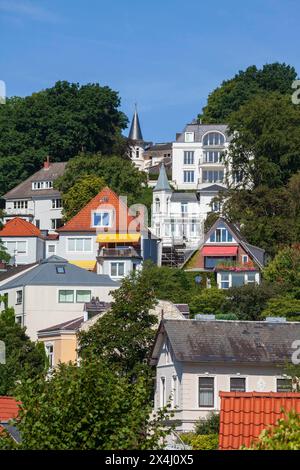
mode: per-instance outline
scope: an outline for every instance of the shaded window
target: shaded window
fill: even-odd
[[[184,182],[187,183],[193,183],[194,181],[194,171],[184,171]]]
[[[189,165],[194,164],[194,152],[192,151],[184,151],[184,163],[185,165],[189,164],[191,164]]]
[[[228,289],[229,287],[229,273],[222,273],[221,276],[221,289]]]
[[[230,391],[233,392],[245,392],[246,390],[246,379],[244,378],[230,378]]]
[[[72,290],[59,290],[59,303],[73,303],[74,301],[74,291]]]
[[[285,393],[286,392],[291,392],[292,390],[292,380],[290,379],[277,379],[277,392]]]
[[[79,303],[87,303],[91,301],[91,291],[89,290],[77,290],[76,293],[76,302]]]
[[[96,212],[94,213],[93,214],[93,226],[96,227],[106,227],[110,226],[110,212]]]
[[[214,378],[208,377],[199,377],[199,407],[212,408],[214,407]]]

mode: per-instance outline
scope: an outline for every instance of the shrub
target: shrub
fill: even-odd
[[[192,433],[186,433],[188,434],[183,434],[180,436],[184,443],[189,445],[191,446],[193,450],[217,450],[218,448],[219,437],[218,434],[213,434],[199,435]]]
[[[219,434],[220,421],[220,417],[218,413],[211,412],[208,416],[207,418],[201,418],[196,425],[195,429],[195,433],[199,435],[204,435]]]

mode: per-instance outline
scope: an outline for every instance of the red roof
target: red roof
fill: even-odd
[[[203,256],[236,256],[238,251],[238,246],[216,246],[212,245],[214,246],[204,246],[201,251]]]
[[[123,231],[127,231],[126,222],[127,220],[127,225],[135,218],[128,215],[128,208],[119,198],[117,194],[109,188],[106,187],[100,191],[84,208],[62,227],[57,232],[82,232],[80,231],[96,232],[96,228],[92,226],[92,212],[98,209],[114,209],[114,221],[115,219],[114,229],[116,232]],[[125,222],[120,223],[120,218]]]
[[[270,392],[266,393],[258,392],[220,392],[221,402],[220,424],[219,445],[219,450],[238,450],[242,446],[250,447],[252,442],[258,438],[262,430],[270,426],[274,426],[280,418],[284,417],[283,409],[286,412],[293,410],[300,414],[300,393],[274,393]]]
[[[27,221],[17,217],[12,219],[8,221],[0,232],[0,237],[38,237],[43,238],[40,230],[36,226],[31,223]]]
[[[12,397],[7,397],[3,396],[5,397],[0,397],[0,422],[4,423],[8,421],[17,417],[19,408],[19,402],[18,402]]]

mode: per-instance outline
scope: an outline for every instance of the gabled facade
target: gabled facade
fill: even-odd
[[[243,392],[279,392],[291,390],[291,380],[283,373],[293,353],[292,343],[300,337],[300,322],[284,323],[234,321],[182,320],[164,320],[161,324],[156,336],[150,363],[156,366],[155,411],[163,407],[169,402],[174,412],[172,419],[176,424],[177,430],[185,432],[193,431],[198,418],[206,418],[210,412],[220,412],[220,392],[238,393]]]
[[[59,177],[63,175],[66,166],[66,162],[51,163],[48,156],[42,169],[35,173],[23,182],[11,190],[2,197],[5,199],[5,214],[4,221],[7,222],[16,217],[21,218],[36,225],[36,227],[43,231],[54,231],[62,225],[62,204],[60,192],[53,187],[55,180]]]
[[[202,245],[185,266],[185,270],[215,272],[217,281],[218,287],[224,289],[239,286],[246,284],[260,283],[261,277],[261,271],[264,266],[265,260],[265,254],[264,250],[249,244],[244,238],[237,227],[220,217],[213,225],[206,235]]]

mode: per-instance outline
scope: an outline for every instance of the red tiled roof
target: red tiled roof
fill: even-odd
[[[237,256],[238,246],[217,246],[211,245],[213,246],[204,246],[202,249],[202,255],[205,256]]]
[[[17,217],[12,219],[8,221],[0,232],[0,237],[36,237],[43,238],[40,230],[36,226],[31,223],[27,221]]]
[[[120,218],[120,212],[121,210],[122,217],[128,224],[135,218],[128,215],[128,209],[119,199],[118,195],[108,187],[103,188],[84,208],[62,227],[57,232],[79,232],[81,231],[96,232],[96,229],[92,225],[92,212],[100,207],[104,209],[113,207],[115,211],[115,224],[114,229],[116,232],[124,230],[127,231],[125,227],[121,227],[119,222]]]
[[[220,424],[219,445],[219,450],[238,450],[242,446],[250,447],[252,442],[258,438],[262,430],[275,425],[280,418],[284,417],[284,411],[287,412],[294,410],[300,414],[300,393],[248,392],[220,392],[221,402]]]
[[[19,402],[18,402],[12,397],[7,397],[3,396],[5,397],[0,397],[0,422],[5,423],[12,419],[16,418],[18,414],[19,406]]]

